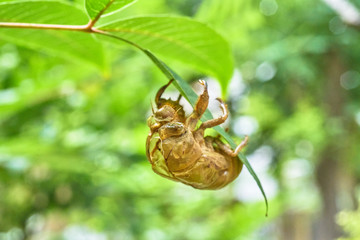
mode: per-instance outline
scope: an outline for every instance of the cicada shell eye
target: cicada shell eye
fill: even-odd
[[[178,136],[179,136],[185,133],[186,130],[184,124],[183,124],[180,122],[172,122],[162,126],[159,130],[159,132],[160,138],[164,139],[169,137]]]
[[[168,122],[172,121],[175,117],[176,111],[172,107],[168,105],[165,105],[159,109],[155,112],[154,117],[158,122]]]
[[[153,115],[152,115],[147,119],[147,123],[148,127],[152,128],[150,127],[156,123],[156,121]]]

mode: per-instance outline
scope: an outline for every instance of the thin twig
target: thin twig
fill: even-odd
[[[84,25],[72,25],[50,24],[43,24],[33,23],[11,22],[0,22],[0,29],[1,27],[8,28],[23,28],[36,29],[57,30],[78,31],[83,32],[87,32],[91,33],[95,32],[100,33],[94,29],[94,26],[103,14],[111,5],[114,1],[115,0],[112,0],[108,2],[108,3],[96,16],[95,18],[90,20],[88,24]]]
[[[8,28],[22,28],[37,29],[56,30],[60,30],[77,31],[88,32],[92,32],[91,28],[89,29],[88,25],[71,25],[51,24],[43,24],[31,23],[11,22],[0,22],[0,29],[1,27]]]
[[[8,28],[21,28],[32,29],[53,30],[57,30],[76,31],[83,32],[100,34],[103,35],[120,40],[129,44],[143,51],[145,51],[146,50],[133,42],[130,41],[112,34],[105,31],[100,30],[94,27],[91,27],[89,24],[85,25],[68,25],[46,24],[28,23],[6,22],[0,22],[0,29],[1,27]]]

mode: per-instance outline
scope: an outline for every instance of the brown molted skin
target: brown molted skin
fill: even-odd
[[[207,84],[203,81],[199,81],[204,87],[204,91],[199,97],[193,112],[190,116],[186,118],[183,108],[179,103],[180,97],[175,101],[161,98],[162,94],[172,81],[171,81],[159,90],[155,99],[157,110],[148,120],[148,124],[150,128],[150,132],[148,136],[146,146],[147,156],[151,164],[154,172],[166,178],[186,184],[198,189],[219,189],[225,186],[234,180],[239,174],[242,168],[242,164],[237,155],[242,148],[246,145],[248,138],[246,137],[244,141],[234,151],[218,139],[210,136],[204,137],[204,129],[224,123],[228,116],[227,106],[219,98],[223,112],[223,116],[202,123],[200,127],[196,128],[197,123],[207,108],[209,99],[207,89]]]

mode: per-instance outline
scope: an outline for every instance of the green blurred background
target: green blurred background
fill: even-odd
[[[303,240],[360,239],[360,212],[357,208],[360,197],[360,65],[360,1],[330,0],[317,1],[307,0],[257,0],[141,0],[118,15],[124,17],[142,14],[172,14],[189,16],[209,24],[225,37],[231,45],[235,59],[236,71],[228,89],[224,89],[231,111],[230,131],[238,143],[244,134],[250,134],[250,143],[246,150],[246,155],[260,178],[270,201],[269,217],[265,217],[265,207],[259,188],[245,168],[235,183],[219,191],[200,191],[162,178],[153,173],[145,155],[145,142],[148,131],[146,120],[150,113],[150,103],[157,91],[167,80],[144,55],[125,45],[120,47],[108,46],[110,72],[104,75],[92,67],[14,45],[0,40],[0,240],[41,239],[89,239],[93,240],[116,239],[122,240],[143,239],[165,240],[170,239]],[[164,60],[190,83],[202,78],[208,80],[213,99],[222,91],[216,81],[170,59]]]

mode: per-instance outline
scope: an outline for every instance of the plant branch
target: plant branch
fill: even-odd
[[[55,30],[63,30],[74,31],[89,32],[93,32],[92,28],[89,28],[88,24],[86,25],[66,25],[50,24],[46,24],[28,23],[8,22],[0,22],[0,29],[1,27],[8,28],[23,28],[36,29]]]
[[[95,18],[90,20],[87,26],[89,30],[90,29],[93,28],[93,27],[100,18],[105,11],[111,6],[114,1],[115,0],[110,0],[112,1],[109,1],[105,7],[97,14]]]
[[[33,23],[11,22],[0,22],[0,29],[1,27],[10,28],[24,28],[35,29],[56,30],[60,30],[77,31],[93,33],[101,33],[95,29],[94,30],[94,26],[98,20],[99,20],[102,15],[111,5],[114,1],[115,0],[112,0],[108,2],[108,3],[96,16],[95,18],[90,20],[88,24],[84,25],[72,25],[50,24],[43,24]]]

